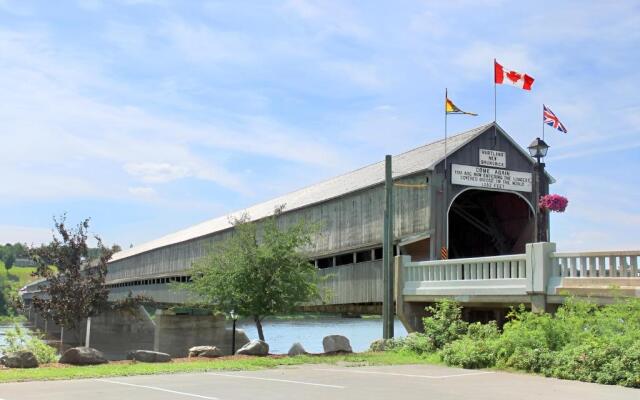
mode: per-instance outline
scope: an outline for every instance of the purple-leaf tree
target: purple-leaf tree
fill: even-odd
[[[34,274],[47,280],[40,285],[40,293],[33,298],[33,307],[43,316],[49,318],[65,329],[71,329],[77,327],[80,322],[89,317],[97,315],[108,308],[108,297],[109,291],[105,286],[105,279],[107,271],[107,263],[112,254],[112,250],[104,246],[100,238],[96,236],[99,257],[90,263],[89,250],[87,243],[89,223],[89,219],[84,220],[74,228],[69,228],[65,223],[65,215],[59,219],[54,218],[55,228],[52,242],[37,248],[32,248],[29,253],[36,265],[36,270]]]

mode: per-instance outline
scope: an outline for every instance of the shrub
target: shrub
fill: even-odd
[[[457,302],[446,299],[437,302],[435,307],[427,307],[426,311],[432,315],[423,319],[423,324],[425,333],[434,350],[440,349],[445,345],[459,338],[467,332],[468,324],[461,319],[461,312],[462,308]]]
[[[398,344],[398,348],[405,350],[421,355],[431,353],[435,351],[434,343],[431,337],[427,335],[420,333],[411,333]]]
[[[15,325],[13,329],[6,331],[5,338],[6,344],[0,348],[3,353],[9,353],[24,350],[32,352],[35,356],[39,363],[50,363],[58,360],[58,356],[56,350],[48,345],[39,337],[27,334],[24,329],[17,325]]]
[[[442,359],[447,365],[465,368],[485,368],[495,365],[496,359],[496,340],[475,340],[468,335],[462,338],[446,345],[441,352]]]

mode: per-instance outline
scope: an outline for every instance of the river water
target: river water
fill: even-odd
[[[382,337],[382,320],[378,318],[357,318],[323,317],[321,318],[284,319],[266,319],[263,323],[263,330],[266,340],[270,347],[270,352],[275,354],[287,353],[293,343],[300,342],[307,351],[315,353],[323,352],[322,340],[326,335],[339,334],[348,337],[354,351],[359,352],[366,350],[372,341]],[[242,320],[237,322],[237,328],[244,329],[250,339],[258,339],[258,333],[252,320]],[[407,332],[401,323],[396,319],[394,327],[396,337],[406,336]],[[0,347],[5,343],[5,332],[14,325],[0,325]]]
[[[349,338],[352,347],[355,352],[366,351],[372,341],[382,337],[382,319],[324,317],[316,319],[311,318],[288,320],[266,319],[263,323],[263,331],[266,341],[270,347],[270,352],[275,354],[287,353],[293,343],[300,342],[308,352],[317,353],[323,352],[322,340],[325,336],[335,334],[343,335]],[[257,339],[258,336],[254,321],[238,321],[237,327],[245,330],[250,339]],[[396,320],[394,325],[395,337],[407,336],[407,332],[400,321]]]

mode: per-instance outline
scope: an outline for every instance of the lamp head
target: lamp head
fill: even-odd
[[[540,139],[541,138],[536,138],[528,147],[529,152],[532,157],[538,159],[545,157],[547,153],[549,147],[544,140]]]

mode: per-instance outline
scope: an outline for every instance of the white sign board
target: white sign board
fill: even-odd
[[[500,168],[506,168],[506,153],[499,151],[484,149],[479,149],[479,164],[483,166],[493,167]]]
[[[452,184],[480,187],[495,189],[510,190],[528,192],[532,192],[532,174],[524,172],[505,170],[490,168],[453,164],[451,179]]]

